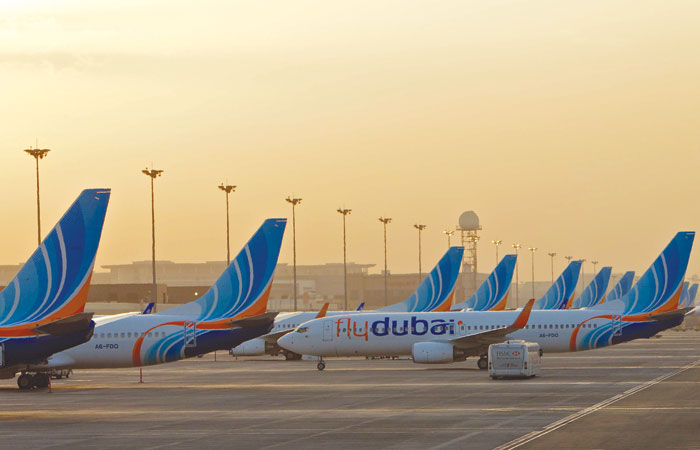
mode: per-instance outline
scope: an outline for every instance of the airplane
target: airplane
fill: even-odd
[[[634,281],[635,271],[627,271],[609,293],[600,300],[599,305],[607,301],[611,301],[616,300],[622,297],[628,293],[632,287]]]
[[[461,303],[456,304],[452,306],[451,310],[456,311],[466,309],[477,311],[490,311],[504,310],[506,306],[515,266],[516,262],[516,255],[505,255],[497,265],[486,280],[469,299]]]
[[[535,302],[534,309],[542,310],[565,309],[569,309],[573,300],[577,283],[579,278],[580,270],[582,265],[582,261],[571,261],[552,286],[548,290],[543,297]]]
[[[28,371],[28,367],[44,361],[53,354],[88,341],[93,334],[95,324],[92,320],[92,313],[85,313],[84,310],[110,195],[110,189],[87,189],[82,192],[7,286],[0,293],[0,379],[10,379],[20,372],[17,382],[21,390],[49,386],[50,379],[47,373],[34,374]]]
[[[487,351],[490,344],[512,339],[519,339],[539,344],[543,352],[573,352],[594,349],[652,336],[661,331],[679,325],[690,308],[676,310],[695,234],[691,232],[679,232],[672,240],[628,294],[620,299],[591,308],[572,310],[534,310],[534,298],[520,311],[472,311],[437,313],[386,313],[378,312],[359,315],[342,315],[313,320],[299,326],[295,331],[280,338],[279,345],[291,352],[320,357],[317,367],[320,371],[326,367],[322,357],[339,356],[380,356],[385,355],[412,356],[416,363],[432,364],[462,361],[471,356],[479,356],[478,367],[485,370],[488,366]]]
[[[96,318],[95,335],[86,343],[53,355],[46,362],[35,367],[38,371],[57,368],[105,368],[140,367],[170,362],[192,357],[218,350],[225,350],[269,332],[276,313],[266,313],[268,298],[286,224],[286,219],[267,219],[208,291],[197,300],[154,314],[128,314]]]
[[[450,248],[409,298],[396,304],[381,308],[375,311],[403,311],[412,312],[435,311],[447,311],[452,303],[463,254],[463,247],[456,246]],[[300,324],[316,318],[318,312],[297,312],[281,313],[276,317],[273,329],[267,334],[258,338],[247,341],[229,351],[232,356],[261,356],[266,354],[275,356],[280,354],[284,355],[286,360],[298,360],[302,358],[301,354],[290,352],[280,347],[277,342],[280,337],[292,331]],[[332,316],[340,314],[365,314],[369,311],[359,310],[349,312],[337,311],[324,313],[325,316]]]
[[[609,282],[612,270],[612,266],[605,266],[597,273],[591,282],[579,297],[573,301],[571,307],[575,309],[594,306],[599,303],[605,296]]]

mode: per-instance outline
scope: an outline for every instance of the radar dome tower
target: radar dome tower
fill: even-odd
[[[479,238],[478,233],[482,228],[480,225],[478,215],[473,211],[466,211],[460,215],[457,230],[460,232],[462,245],[465,248],[462,265],[462,272],[467,276],[470,281],[471,292],[475,292],[477,287],[477,245]]]

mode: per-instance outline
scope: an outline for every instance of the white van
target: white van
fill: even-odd
[[[539,344],[517,340],[511,340],[504,343],[490,345],[488,352],[488,364],[489,376],[493,379],[500,377],[534,377],[539,373],[541,356]]]

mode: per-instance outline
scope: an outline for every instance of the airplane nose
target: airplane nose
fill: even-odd
[[[294,338],[293,333],[289,333],[289,334],[282,336],[278,341],[278,345],[287,350],[295,352],[296,350],[294,343]]]

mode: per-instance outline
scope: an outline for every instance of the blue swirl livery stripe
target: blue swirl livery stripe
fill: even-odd
[[[286,224],[286,219],[267,219],[233,260],[212,287],[200,298],[192,302],[173,308],[162,313],[169,316],[176,315],[183,315],[188,316],[188,320],[205,321],[211,321],[231,318],[245,312],[255,304],[269,290],[277,263]]]
[[[571,261],[567,267],[542,298],[538,299],[533,305],[533,309],[548,310],[563,309],[567,308],[567,304],[572,297],[578,280],[582,263],[581,261]]]
[[[449,300],[454,291],[458,277],[464,250],[463,247],[451,247],[432,270],[426,279],[424,279],[415,292],[405,301],[379,309],[376,311],[399,312],[428,312],[444,307],[445,302]]]
[[[616,300],[622,297],[628,293],[631,289],[634,279],[635,271],[627,271],[618,282],[615,286],[608,294],[604,299],[603,302]]]
[[[457,310],[470,308],[475,311],[486,311],[490,310],[500,303],[508,294],[514,272],[516,261],[516,255],[506,255],[502,259],[491,273],[487,279],[467,301],[455,305],[450,309]]]
[[[48,318],[57,319],[83,311],[87,293],[83,289],[91,276],[100,239],[110,195],[110,189],[89,189],[83,191],[22,267],[16,276],[0,294],[0,328],[18,326],[38,322]]]
[[[575,308],[586,308],[597,305],[603,298],[607,289],[611,275],[612,267],[606,266],[599,271],[581,295],[573,302],[572,307]]]
[[[629,293],[620,299],[625,305],[625,314],[631,315],[666,311],[675,308],[678,304],[671,304],[679,299],[694,239],[695,232],[681,232],[677,234],[642,276]]]

